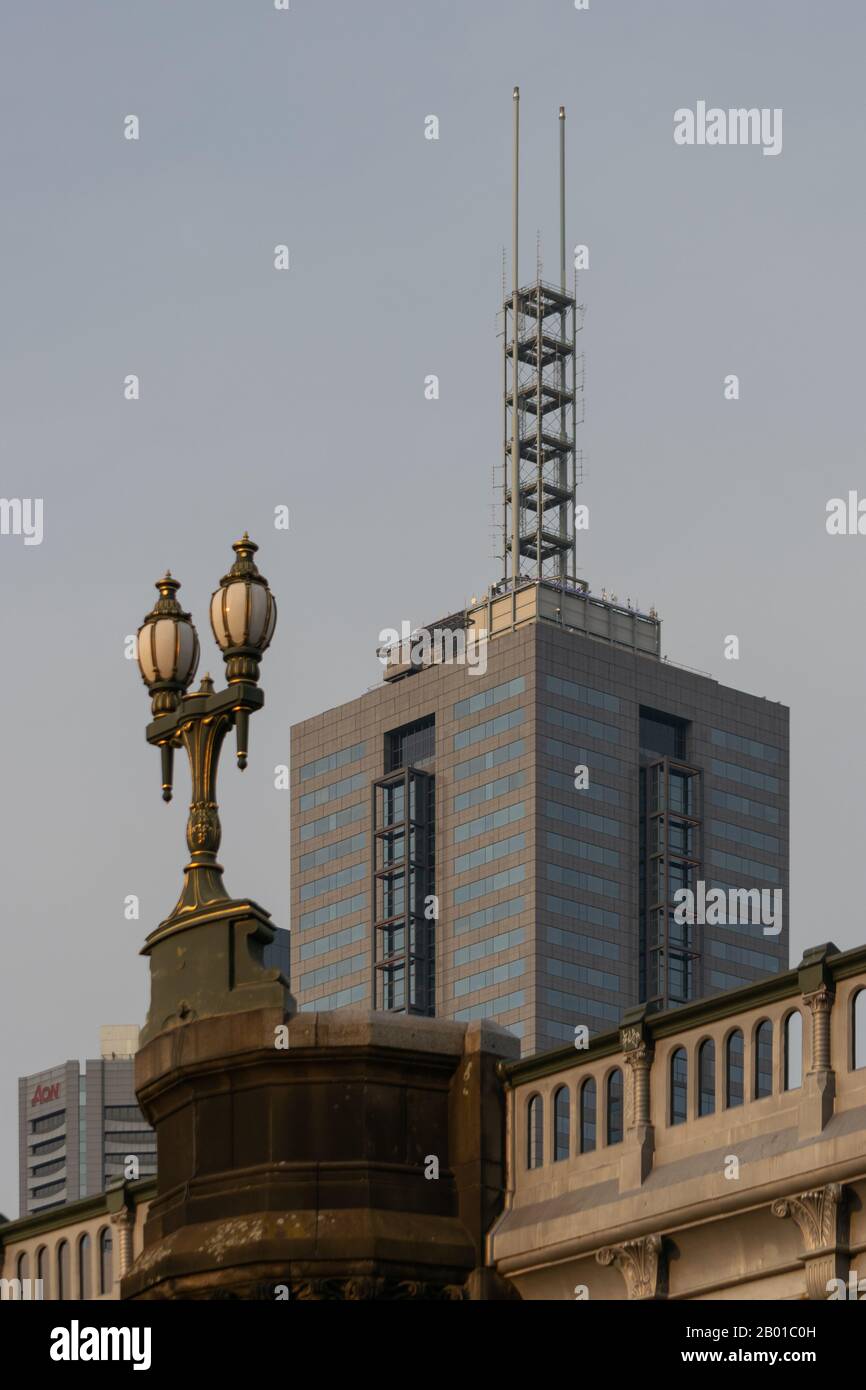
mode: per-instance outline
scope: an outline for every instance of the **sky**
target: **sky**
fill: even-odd
[[[144,742],[150,703],[126,644],[154,602],[154,581],[170,567],[199,628],[204,670],[223,680],[206,606],[245,529],[280,605],[277,632],[261,668],[267,705],[252,721],[248,770],[225,758],[220,787],[226,886],[289,922],[289,793],[275,788],[274,768],[288,762],[290,724],[356,696],[379,679],[376,644],[380,629],[435,621],[498,579],[494,477],[502,434],[499,310],[503,246],[510,242],[512,86],[521,85],[521,279],[558,277],[557,109],[566,105],[568,242],[590,248],[581,283],[586,384],[581,572],[591,585],[658,609],[670,659],[791,707],[791,961],[810,943],[858,944],[864,873],[863,579],[866,536],[827,534],[827,501],[866,488],[862,383],[866,223],[862,78],[866,9],[854,0],[593,0],[581,11],[569,0],[292,0],[288,11],[267,0],[81,0],[75,4],[4,5],[0,22],[0,450],[3,498],[43,499],[42,543],[0,534],[2,954],[0,958],[0,1213],[17,1215],[17,1076],[97,1052],[100,1023],[143,1022],[148,992],[141,942],[174,905],[185,860],[186,770],[178,765],[176,800],[162,804],[157,753]],[[782,149],[675,143],[675,113],[698,104],[782,111]],[[439,376],[439,399],[425,400],[424,378]],[[739,636],[739,660],[724,659],[728,635]],[[289,270],[274,268],[277,245],[289,247]],[[289,530],[274,528],[277,507],[290,508]],[[127,921],[123,902],[135,894],[141,917]],[[124,398],[128,376],[139,377],[139,399]],[[739,377],[739,399],[725,399],[728,376]]]

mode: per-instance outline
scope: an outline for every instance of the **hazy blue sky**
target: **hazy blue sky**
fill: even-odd
[[[522,276],[534,275],[536,229],[541,229],[546,275],[557,276],[556,108],[568,107],[568,240],[588,243],[584,495],[593,522],[581,550],[585,577],[660,610],[664,650],[675,660],[792,707],[792,955],[828,937],[844,948],[863,938],[864,538],[827,536],[826,500],[865,486],[863,402],[866,214],[863,79],[866,7],[851,0],[594,0],[584,14],[569,0],[293,0],[287,14],[267,0],[4,5],[0,29],[0,176],[4,201],[0,267],[2,495],[44,498],[44,543],[0,535],[3,899],[0,1211],[17,1213],[16,1076],[97,1050],[99,1023],[143,1020],[148,979],[139,944],[175,901],[185,855],[186,771],[170,808],[160,802],[158,757],[143,741],[149,700],[123,644],[153,603],[153,581],[170,566],[200,627],[203,670],[223,676],[205,606],[246,527],[281,606],[275,641],[262,666],[267,708],[252,721],[250,768],[241,776],[227,758],[221,786],[227,888],[257,898],[285,925],[288,912],[288,794],[273,790],[273,765],[288,761],[289,723],[356,695],[380,675],[374,649],[380,627],[432,621],[499,576],[491,542],[492,470],[501,441],[500,248],[510,237],[511,86],[522,86]],[[697,104],[783,108],[783,150],[677,147],[672,113]],[[274,244],[290,245],[291,271],[273,270]],[[276,505],[292,508],[289,534],[272,529]],[[741,400],[723,400],[725,374],[740,375]],[[124,921],[124,896],[140,895],[141,921]],[[740,662],[722,659],[727,633],[741,637]],[[140,375],[141,400],[123,400],[126,374]],[[439,374],[441,399],[424,401],[423,378]],[[125,115],[140,117],[140,141],[123,139]],[[439,142],[424,140],[425,115],[440,117]]]

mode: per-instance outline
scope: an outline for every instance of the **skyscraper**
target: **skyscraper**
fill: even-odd
[[[156,1173],[156,1137],[138,1107],[134,1091],[133,1062],[139,1031],[135,1025],[107,1025],[100,1029],[100,1058],[87,1060],[83,1070],[77,1061],[68,1061],[53,1068],[19,1079],[19,1180],[21,1217],[36,1214],[102,1191],[115,1179],[124,1177],[129,1157],[136,1157],[139,1178]]]
[[[300,1007],[332,1008],[352,1004],[468,1019],[490,1015],[519,1034],[528,1053],[574,1038],[576,1026],[605,1032],[635,1003],[664,1009],[787,967],[788,711],[780,705],[739,692],[661,658],[659,617],[593,592],[576,573],[575,552],[584,509],[578,507],[576,431],[582,415],[576,339],[582,314],[565,276],[564,112],[560,110],[560,284],[517,285],[517,170],[519,98],[515,89],[514,288],[504,304],[504,423],[502,485],[502,577],[482,600],[416,633],[393,634],[381,656],[386,665],[382,686],[292,728],[292,981]],[[683,906],[682,889],[691,892],[693,910]]]

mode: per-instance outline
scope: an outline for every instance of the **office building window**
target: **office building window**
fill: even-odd
[[[302,931],[321,926],[365,910],[367,906],[367,896],[365,892],[324,907],[301,914],[298,927]]]
[[[300,895],[301,902],[306,902],[317,896],[331,893],[357,882],[366,876],[366,868],[362,862],[307,882],[301,886]]]
[[[475,900],[491,893],[507,889],[523,881],[526,875],[526,865],[517,865],[510,869],[500,871],[454,890],[454,903],[458,905]]]
[[[715,775],[756,789],[776,794],[780,793],[781,785],[778,779],[766,774],[725,761],[712,759],[712,770]]]
[[[46,1155],[59,1150],[65,1147],[66,1141],[65,1136],[60,1138],[46,1141],[32,1145],[30,1152],[34,1155]]]
[[[522,1007],[525,1003],[525,991],[516,991],[511,994],[488,1000],[480,1004],[455,1012],[453,1016],[456,1021],[469,1021],[475,1019],[497,1016]],[[506,1025],[514,1031],[516,1026],[510,1022]],[[517,1034],[522,1037],[522,1032]],[[518,1026],[522,1029],[522,1023]]]
[[[308,852],[300,858],[300,871],[304,872],[310,869],[357,852],[363,849],[366,843],[366,838],[363,832],[356,835],[344,838]]]
[[[431,715],[385,734],[385,771],[391,773],[430,760],[435,756],[435,716]]]
[[[334,812],[306,823],[300,827],[300,840],[304,842],[316,836],[357,822],[363,819],[365,812],[365,806],[362,801],[353,806],[338,812]]]
[[[461,843],[467,840],[500,828],[521,819],[525,813],[525,802],[517,802],[464,823],[454,828],[453,837],[455,843]]]
[[[32,1199],[36,1201],[41,1201],[46,1198],[57,1194],[64,1191],[66,1184],[65,1179],[37,1186],[32,1189],[31,1194]]]
[[[686,721],[641,706],[639,717],[639,741],[641,753],[653,758],[659,755],[681,760],[686,757]]]
[[[639,864],[640,978],[641,995],[656,1009],[671,1008],[695,997],[699,987],[699,958],[693,924],[677,919],[684,916],[682,892],[694,892],[701,873],[700,771],[664,757],[640,769],[640,860]],[[684,734],[674,742],[681,748]]]
[[[363,757],[364,747],[363,742],[316,760],[299,768],[299,780],[303,782],[322,775],[356,761]]]
[[[783,759],[783,753],[779,748],[724,731],[713,729],[711,733],[711,740],[713,744],[729,751],[742,753],[751,758],[755,758],[779,764]]]
[[[764,820],[775,824],[779,824],[779,811],[776,807],[731,793],[714,790],[710,793],[712,804],[722,809],[731,811],[757,819]]]
[[[458,720],[496,704],[523,693],[525,688],[525,677],[518,677],[508,682],[485,690],[456,703],[453,708],[453,717]]]
[[[615,713],[620,712],[621,702],[617,697],[567,680],[552,676],[547,676],[545,682],[546,689],[550,692],[576,702],[606,709]]]
[[[65,1157],[61,1159],[35,1165],[31,1171],[31,1178],[41,1180],[48,1176],[61,1171],[65,1168],[66,1162]]]
[[[453,736],[453,749],[457,751],[499,735],[517,727],[524,722],[525,711],[520,708],[480,723],[458,733]]]
[[[435,944],[435,777],[414,767],[407,767],[374,782],[372,815],[374,852],[373,883],[374,1008],[430,1015],[434,1014]]]
[[[30,1122],[30,1129],[31,1133],[46,1133],[57,1129],[65,1123],[65,1110],[60,1110],[49,1115],[43,1116]]]

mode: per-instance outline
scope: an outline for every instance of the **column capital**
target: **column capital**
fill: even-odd
[[[653,1048],[649,1044],[640,1043],[636,1046],[631,1048],[624,1049],[624,1060],[626,1064],[635,1069],[642,1067],[649,1066],[653,1060],[654,1052]]]
[[[836,943],[828,942],[805,951],[798,968],[798,980],[801,993],[806,996],[816,993],[823,987],[827,988],[832,992],[834,988],[833,976],[828,964],[829,957],[840,954]]]
[[[814,1013],[827,1011],[831,1008],[836,993],[826,983],[822,983],[817,989],[802,995],[803,1003]]]
[[[843,1189],[841,1184],[833,1183],[822,1187],[808,1190],[795,1196],[774,1201],[771,1207],[772,1214],[781,1218],[792,1217],[800,1229],[808,1254],[815,1254],[836,1243],[838,1222],[843,1202]]]
[[[847,1276],[848,1256],[844,1228],[846,1209],[844,1186],[838,1183],[831,1183],[823,1187],[811,1189],[791,1197],[775,1200],[771,1206],[772,1215],[781,1218],[793,1218],[802,1234],[804,1251],[801,1257],[805,1272],[807,1297],[811,1300],[827,1299],[829,1281]]]
[[[628,1300],[655,1300],[665,1296],[663,1288],[664,1278],[663,1238],[658,1233],[602,1249],[596,1252],[596,1262],[603,1266],[614,1264],[624,1279]]]
[[[653,1041],[648,1027],[646,1006],[640,1006],[625,1012],[619,1029],[621,1049],[627,1061],[632,1061],[632,1054],[638,1054],[638,1060],[650,1060],[654,1049]]]

